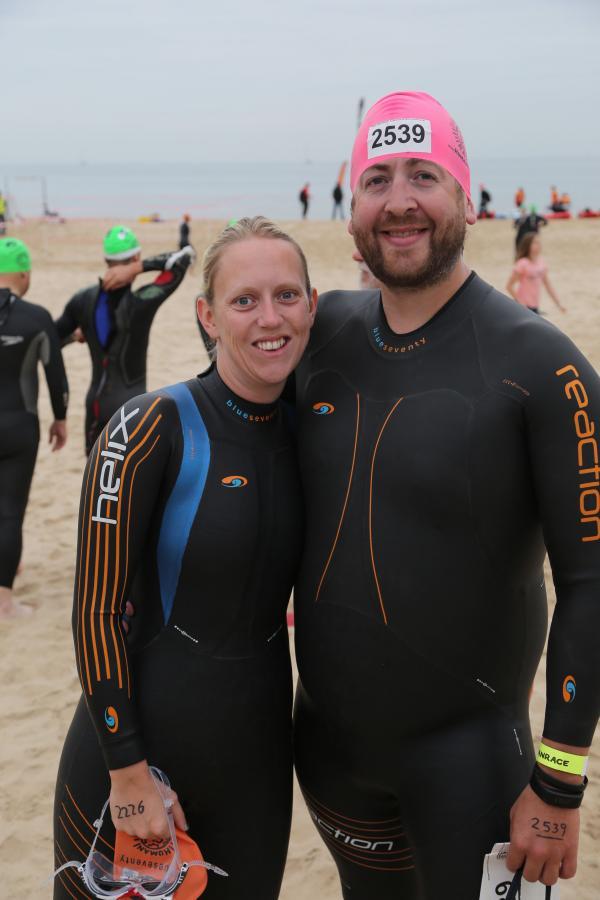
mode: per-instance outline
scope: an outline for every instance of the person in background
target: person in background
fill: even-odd
[[[517,248],[524,235],[528,233],[538,233],[540,227],[547,226],[547,219],[537,213],[537,207],[532,204],[529,212],[522,208],[521,214],[514,224],[516,231],[515,244]]]
[[[309,205],[310,199],[310,183],[306,182],[302,188],[299,194],[299,200],[302,207],[302,211],[301,215],[302,219],[306,219],[308,212]]]
[[[183,249],[191,244],[190,237],[191,232],[190,225],[191,218],[190,218],[189,214],[184,214],[179,227],[179,250]]]
[[[521,210],[525,202],[525,192],[523,187],[519,187],[515,193],[514,200],[514,204],[517,210]]]
[[[549,280],[547,266],[541,255],[541,242],[539,236],[532,231],[523,236],[517,248],[517,259],[511,273],[506,289],[509,295],[522,305],[534,312],[539,313],[539,303],[542,284],[551,298],[561,312],[566,312]]]
[[[87,341],[92,363],[92,378],[86,398],[85,448],[88,455],[100,432],[113,414],[126,400],[146,389],[146,369],[149,335],[153,320],[159,308],[182,282],[189,265],[195,257],[192,247],[142,260],[139,242],[132,230],[122,225],[116,225],[104,237],[103,250],[108,270],[99,282],[77,292],[66,305],[56,324],[60,339],[64,344],[74,340]],[[155,281],[134,291],[130,287],[137,275],[150,271],[160,272]]]
[[[338,212],[341,220],[343,221],[345,217],[343,205],[343,191],[340,184],[337,182],[332,192],[333,201],[332,220],[335,220]]]
[[[492,199],[490,192],[486,188],[484,184],[480,184],[479,187],[480,191],[480,195],[478,215],[479,218],[486,218],[488,215],[488,206]]]
[[[1,191],[0,194],[0,236],[5,234],[6,226],[6,216],[7,212],[6,207],[6,201]]]
[[[23,242],[14,238],[2,238],[0,242],[0,620],[30,613],[32,608],[14,600],[12,590],[22,551],[22,527],[37,455],[40,435],[37,409],[38,387],[38,362],[43,364],[54,416],[49,432],[49,442],[54,452],[63,448],[67,439],[66,416],[68,400],[68,384],[56,330],[47,309],[23,300],[31,281],[31,261],[28,249]]]

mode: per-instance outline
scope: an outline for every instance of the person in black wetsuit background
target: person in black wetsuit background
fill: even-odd
[[[515,248],[517,249],[523,237],[529,233],[538,233],[541,227],[545,226],[549,223],[544,216],[540,216],[535,205],[531,205],[529,212],[523,207],[519,218],[515,220],[514,226],[516,230],[515,241]]]
[[[67,440],[66,417],[68,397],[68,386],[57,334],[50,315],[44,308],[21,299],[29,290],[31,265],[29,250],[23,242],[14,238],[2,238],[0,242],[0,620],[31,612],[31,608],[15,601],[12,589],[22,551],[22,526],[39,445],[39,422],[37,412],[38,384],[37,363],[43,363],[54,416],[49,432],[49,440],[53,451],[60,450]]]
[[[343,195],[343,191],[339,181],[335,186],[332,192],[333,203],[332,216],[332,220],[335,220],[338,212],[342,221],[344,220]]]
[[[188,214],[184,214],[179,227],[179,249],[183,249],[190,245],[190,217]]]
[[[301,204],[302,210],[302,219],[306,219],[308,212],[310,197],[310,183],[305,183],[301,190],[299,194],[299,200]]]
[[[161,840],[168,835],[164,810],[148,771],[148,762],[164,770],[177,792],[176,824],[186,822],[207,859],[222,867],[230,877],[210,879],[207,896],[216,900],[275,900],[279,893],[289,838],[292,791],[292,688],[286,610],[300,556],[303,524],[301,494],[295,451],[279,395],[306,346],[316,303],[302,250],[289,237],[261,216],[228,227],[204,256],[204,293],[197,310],[204,326],[217,345],[216,364],[189,381],[127,400],[106,426],[89,459],[83,479],[72,628],[83,695],[65,743],[56,787],[55,826],[56,866],[87,855],[94,830],[92,825],[110,789],[111,814],[118,828],[143,839]],[[76,874],[66,869],[56,877],[54,898],[88,896]],[[121,614],[127,599],[134,598],[137,612],[128,641],[124,636]],[[114,828],[107,822],[101,836],[105,853],[114,848]],[[137,815],[119,819],[117,810],[133,803]]]
[[[360,254],[382,289],[322,295],[309,348],[296,373],[299,449],[307,518],[303,560],[295,591],[295,631],[299,678],[295,712],[295,757],[298,776],[312,819],[337,864],[345,900],[477,900],[485,855],[496,842],[512,841],[507,863],[512,872],[523,865],[525,879],[550,885],[575,874],[583,773],[600,706],[600,658],[596,647],[600,623],[600,456],[597,443],[600,390],[598,375],[569,339],[549,323],[530,314],[469,271],[462,258],[466,227],[475,223],[466,152],[458,126],[435,100],[425,94],[397,93],[383,98],[368,112],[357,136],[351,165],[352,215],[350,227]],[[547,611],[542,568],[547,547],[557,594],[548,647],[546,717],[536,762],[528,715],[529,693],[545,642]]]
[[[104,256],[110,270],[98,284],[82,289],[68,302],[56,325],[63,344],[75,339],[80,332],[88,345],[92,364],[92,379],[86,398],[85,447],[88,454],[103,427],[123,402],[146,389],[146,364],[149,335],[153,320],[159,308],[181,283],[195,253],[191,247],[142,260],[140,245],[131,229],[118,225],[109,230],[104,239]],[[150,271],[160,272],[155,281],[135,291],[129,286],[138,274]]]

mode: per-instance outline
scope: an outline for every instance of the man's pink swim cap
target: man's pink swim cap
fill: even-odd
[[[446,110],[431,96],[422,92],[395,92],[382,97],[366,113],[354,143],[351,162],[350,185],[353,192],[360,176],[369,167],[396,157],[416,158],[430,161],[446,169],[456,180],[470,200],[470,174],[465,145],[459,128]]]

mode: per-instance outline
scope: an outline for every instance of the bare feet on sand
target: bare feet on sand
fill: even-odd
[[[0,621],[26,617],[33,613],[33,608],[14,599],[12,593],[11,589],[4,587],[0,587]]]

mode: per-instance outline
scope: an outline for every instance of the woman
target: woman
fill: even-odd
[[[168,838],[167,816],[148,767],[157,766],[169,776],[182,805],[173,794],[175,823],[186,827],[207,858],[229,872],[229,879],[210,877],[208,898],[271,900],[278,896],[289,838],[292,779],[291,738],[291,673],[285,613],[301,546],[302,508],[294,451],[278,396],[304,351],[315,314],[316,293],[311,290],[304,254],[296,243],[270,222],[258,216],[229,226],[208,250],[203,263],[204,293],[198,302],[198,318],[217,346],[216,364],[195,379],[129,400],[107,425],[92,452],[83,481],[73,621],[77,660],[83,694],[63,750],[56,791],[55,822],[57,865],[88,852],[95,819],[110,789],[111,818],[118,829],[147,840]],[[88,896],[73,870],[65,870],[56,881],[55,898]],[[137,613],[130,638],[126,642],[120,617],[126,600],[133,599]],[[109,857],[114,849],[114,831],[110,827],[100,836]]]
[[[518,302],[525,306],[535,313],[539,313],[539,301],[542,283],[560,311],[564,313],[566,309],[561,303],[549,280],[547,272],[547,266],[541,255],[541,241],[536,233],[531,232],[524,235],[518,244],[516,262],[506,287],[507,292]]]

